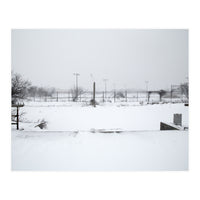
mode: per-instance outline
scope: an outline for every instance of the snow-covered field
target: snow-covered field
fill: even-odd
[[[95,108],[88,106],[84,104],[59,102],[28,102],[19,112],[24,112],[23,121],[20,125],[21,131],[16,131],[14,125],[12,128],[12,170],[68,170],[72,171],[77,170],[81,171],[110,170],[188,170],[188,131],[159,131],[161,121],[166,122],[173,122],[173,113],[182,113],[183,117],[183,124],[188,127],[188,108],[181,104],[167,104],[145,105],[141,106],[133,103],[120,103],[99,105]],[[47,129],[42,130],[38,127],[34,127],[43,119],[47,122]],[[115,133],[107,133],[110,131]]]
[[[20,112],[25,114],[22,117],[24,122],[19,125],[26,130],[36,131],[41,129],[35,127],[38,123],[40,121],[43,119],[47,122],[47,130],[62,131],[89,131],[92,129],[109,129],[136,130],[160,130],[160,121],[167,122],[173,122],[173,113],[182,113],[183,121],[183,125],[188,125],[188,107],[185,107],[184,104],[164,104],[146,105],[142,106],[136,103],[115,103],[117,104],[109,103],[95,107],[94,109],[92,106],[88,106],[83,103],[73,103],[65,102],[67,103],[57,102],[31,102],[26,104],[24,108],[20,108]]]

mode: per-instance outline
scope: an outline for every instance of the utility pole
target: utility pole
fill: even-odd
[[[108,79],[103,79],[105,86],[105,100],[107,97],[107,83]]]
[[[148,93],[148,87],[149,81],[145,81],[146,85],[146,90]]]
[[[78,76],[81,74],[76,73],[72,74],[75,76],[75,81],[76,85],[75,83],[76,87],[75,85],[76,89],[76,98],[75,98],[77,101],[78,97]]]

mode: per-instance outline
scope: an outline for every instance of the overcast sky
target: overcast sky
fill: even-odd
[[[41,86],[51,86],[59,88],[68,89],[74,87],[75,78],[73,74],[76,72],[80,74],[79,79],[79,83],[83,88],[91,89],[93,80],[95,80],[98,89],[103,89],[104,86],[103,79],[108,79],[108,89],[119,88],[133,88],[146,89],[145,81],[149,82],[149,89],[162,89],[170,88],[170,84],[178,84],[187,81],[188,73],[188,30],[102,30],[71,30],[66,29],[61,30],[57,29],[49,30],[12,30],[12,70],[23,75],[25,78],[30,80],[34,85]]]

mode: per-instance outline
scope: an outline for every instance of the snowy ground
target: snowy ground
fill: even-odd
[[[47,130],[64,131],[89,131],[92,129],[109,129],[136,130],[160,130],[160,121],[167,122],[173,122],[173,113],[182,113],[183,121],[183,125],[188,126],[188,107],[185,107],[184,104],[164,104],[146,105],[142,106],[138,104],[132,103],[126,103],[106,104],[98,106],[95,108],[88,106],[83,103],[73,103],[65,102],[67,103],[57,102],[33,102],[25,105],[20,111],[21,113],[24,112],[23,118],[23,122],[26,122],[19,125],[26,130],[36,131],[41,129],[34,127],[39,123],[37,122],[43,119],[47,121]]]
[[[23,131],[16,131],[14,125],[12,129],[12,170],[58,170],[83,171],[110,170],[114,171],[127,170],[188,170],[188,131],[159,131],[161,121],[168,122],[172,122],[174,113],[182,113],[183,117],[183,124],[188,127],[188,108],[181,104],[144,105],[144,106],[127,103],[106,104],[103,106],[89,107],[84,104],[54,102],[38,103],[29,102],[19,111],[25,113],[23,116],[23,122],[19,124]],[[42,130],[35,126],[42,118],[48,122],[47,129]],[[117,133],[98,133],[102,130],[119,130],[123,132]]]

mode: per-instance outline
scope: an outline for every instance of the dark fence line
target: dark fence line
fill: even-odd
[[[128,91],[118,93],[116,91],[112,92],[107,92],[105,95],[105,92],[96,92],[95,97],[96,101],[99,102],[145,102],[149,103],[158,102],[188,102],[188,99],[179,91],[171,92],[166,92],[166,94],[162,96],[159,95],[158,91],[138,92],[126,92]],[[31,101],[40,102],[88,102],[92,100],[93,98],[93,92],[86,92],[82,94],[80,94],[75,98],[71,93],[61,92],[56,92],[51,96],[42,96],[28,97],[27,99]]]

